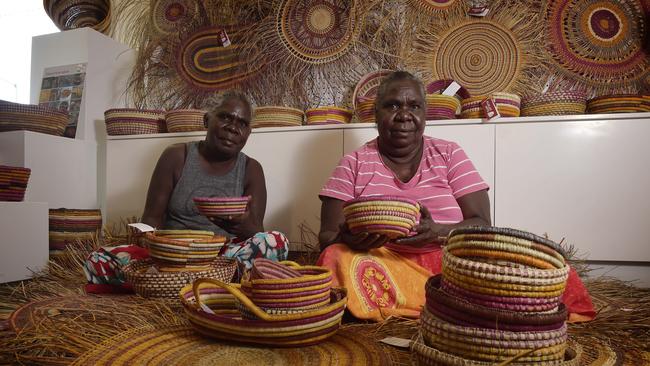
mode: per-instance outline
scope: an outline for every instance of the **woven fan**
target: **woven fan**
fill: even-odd
[[[539,36],[540,20],[531,14],[526,4],[516,3],[512,5],[504,4],[491,6],[490,12],[485,18],[447,17],[434,27],[422,28],[413,46],[413,52],[405,62],[414,69],[422,72],[427,80],[453,79],[466,88],[471,95],[481,95],[499,91],[513,92],[517,93],[531,89],[541,90],[541,76],[544,70],[538,66],[541,64],[541,46]]]
[[[650,14],[650,3],[644,0],[597,1],[585,0],[547,0],[544,5],[546,50],[547,56],[556,72],[561,76],[557,84],[573,86],[577,84],[588,87],[593,94],[598,95],[609,93],[636,93],[650,87],[650,60],[647,47],[648,21]]]

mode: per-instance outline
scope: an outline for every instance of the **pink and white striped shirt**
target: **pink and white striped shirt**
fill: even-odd
[[[357,150],[343,157],[318,195],[346,201],[354,198],[378,195],[400,195],[416,200],[428,208],[434,221],[441,224],[450,224],[462,221],[463,216],[456,199],[470,193],[490,188],[483,180],[462,148],[454,142],[423,136],[424,143],[423,154],[418,170],[409,182],[404,183],[384,164],[378,150],[376,139],[368,142]]]

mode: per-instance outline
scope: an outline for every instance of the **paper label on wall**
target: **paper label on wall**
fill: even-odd
[[[47,68],[44,70],[38,104],[41,106],[62,110],[69,113],[69,117],[65,132],[66,137],[75,137],[82,97],[85,83],[86,63],[74,64]]]

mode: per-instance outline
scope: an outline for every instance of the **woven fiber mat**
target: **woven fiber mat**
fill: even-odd
[[[370,333],[357,327],[339,330],[335,336],[320,344],[307,347],[291,348],[262,348],[232,344],[225,344],[199,335],[189,326],[176,326],[156,327],[148,326],[124,332],[105,341],[92,350],[84,354],[75,361],[72,365],[137,365],[141,364],[154,365],[280,365],[391,365],[396,361],[395,351],[373,340]]]

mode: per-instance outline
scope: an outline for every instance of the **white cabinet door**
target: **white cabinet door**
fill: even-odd
[[[341,130],[303,130],[297,131],[252,133],[243,151],[248,155],[258,160],[264,169],[268,194],[265,222],[265,230],[278,230],[286,234],[294,246],[291,250],[307,250],[296,245],[302,241],[300,225],[304,224],[317,234],[320,228],[320,211],[321,203],[317,195],[342,156],[343,134]],[[317,246],[316,238],[310,238],[311,244]]]
[[[425,128],[425,135],[456,142],[463,148],[483,178],[491,188],[489,194],[491,205],[491,213],[494,218],[494,157],[495,149],[494,145],[495,139],[495,126],[492,124],[474,125],[444,125],[442,126],[430,125]],[[344,130],[344,149],[345,153],[349,153],[359,147],[364,143],[372,139],[377,137],[377,130],[373,126],[368,128],[348,129]]]
[[[540,234],[548,233],[551,239],[558,241],[564,238],[590,260],[650,261],[650,176],[649,162],[650,154],[650,121],[646,119],[613,120],[603,119],[597,121],[508,124],[496,125],[496,225],[517,228]]]

